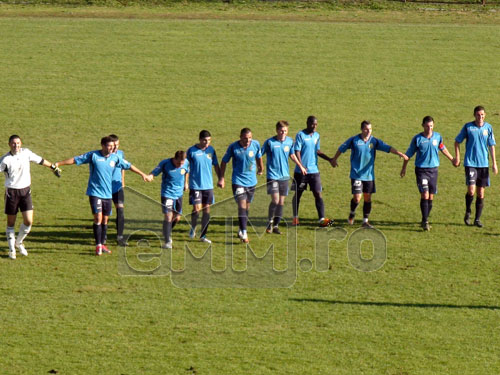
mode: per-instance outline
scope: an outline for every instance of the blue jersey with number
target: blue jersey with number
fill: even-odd
[[[233,160],[232,165],[233,169],[232,176],[232,184],[239,185],[245,187],[251,187],[257,185],[256,170],[256,158],[261,158],[261,152],[260,143],[253,139],[247,148],[242,147],[239,141],[232,143],[228,148],[222,160],[223,162],[228,163],[232,157]]]
[[[114,169],[112,176],[112,192],[113,194],[119,191],[122,187],[122,168],[118,167]],[[118,154],[123,160],[124,158],[124,154],[122,150],[117,150],[116,154]]]
[[[213,147],[209,146],[204,150],[201,149],[194,145],[187,150],[187,159],[189,162],[190,171],[189,178],[189,188],[195,190],[206,190],[213,189],[213,185],[212,166],[217,166],[218,162],[216,153]]]
[[[169,159],[165,159],[160,162],[157,167],[155,167],[151,173],[155,176],[158,176],[161,172],[162,174],[161,196],[167,198],[176,199],[182,197],[184,189],[185,183],[185,176],[189,171],[189,163],[186,159],[183,164],[178,168],[174,165],[171,158]]]
[[[438,132],[433,132],[432,136],[428,138],[422,133],[415,135],[412,140],[408,149],[405,154],[410,158],[416,153],[415,166],[421,168],[434,168],[440,166],[439,155],[439,150],[443,151],[447,148],[444,146],[442,137]]]
[[[461,143],[466,139],[466,149],[464,161],[464,166],[480,168],[489,167],[489,162],[488,158],[489,152],[488,147],[496,145],[492,127],[489,123],[485,122],[482,127],[477,126],[474,121],[465,124],[455,139],[456,142]]]
[[[307,169],[307,174],[319,173],[318,164],[318,160],[317,151],[320,150],[320,136],[318,132],[307,133],[306,130],[301,130],[296,136],[294,146],[294,152],[296,151],[300,152],[301,160],[302,165]],[[300,167],[296,166],[295,169],[295,173],[301,173]]]
[[[86,195],[93,196],[103,199],[112,199],[112,179],[113,173],[117,168],[127,170],[131,168],[131,164],[114,152],[106,157],[103,156],[100,150],[96,150],[74,157],[75,165],[89,164],[89,177]]]
[[[293,139],[287,136],[284,141],[279,141],[276,136],[266,140],[263,145],[262,150],[262,155],[267,154],[266,165],[266,175],[268,179],[277,180],[287,180],[290,178],[289,167],[289,162],[288,160],[293,151]]]
[[[351,164],[350,178],[363,181],[374,181],[374,164],[376,156],[376,151],[379,150],[386,152],[390,152],[391,146],[372,136],[365,142],[359,134],[350,138],[339,147],[339,151],[343,153],[348,149],[351,149],[351,154],[350,158]]]

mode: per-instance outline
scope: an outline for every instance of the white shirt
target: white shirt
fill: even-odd
[[[31,186],[30,162],[34,162],[40,164],[43,160],[43,158],[32,152],[29,149],[21,148],[20,152],[14,156],[10,151],[0,158],[0,172],[4,172],[5,176],[5,188],[22,189]]]

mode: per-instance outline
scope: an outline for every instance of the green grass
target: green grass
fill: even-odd
[[[210,273],[174,274],[157,277],[131,277],[122,275],[116,246],[112,256],[98,258],[92,255],[91,217],[85,192],[88,167],[64,167],[62,179],[55,179],[46,168],[32,166],[35,224],[26,242],[30,257],[11,261],[1,252],[0,320],[1,373],[8,373],[113,374],[275,374],[497,374],[500,369],[499,315],[500,311],[499,199],[497,175],[487,191],[483,230],[462,225],[464,193],[463,168],[455,169],[442,157],[439,188],[431,218],[433,229],[429,234],[419,231],[419,197],[410,168],[404,180],[399,178],[401,161],[392,154],[377,154],[377,188],[371,220],[387,238],[387,262],[376,272],[358,272],[348,263],[347,239],[314,248],[314,201],[306,192],[300,212],[306,225],[298,229],[297,260],[319,258],[308,273],[297,268],[296,280],[290,288],[273,288],[274,277],[267,271],[251,280],[271,288],[245,288],[244,276],[228,279],[228,288],[192,288],[188,286],[220,286]],[[415,12],[416,23],[391,20],[391,13],[370,15],[349,13],[347,22],[305,22],[220,19],[163,19],[153,10],[150,17],[98,19],[100,12],[91,18],[63,17],[67,11],[55,11],[59,17],[47,17],[43,10],[1,7],[0,30],[0,88],[0,135],[6,152],[8,135],[18,133],[29,148],[54,162],[98,147],[100,136],[113,132],[119,135],[127,158],[144,171],[149,171],[162,159],[195,143],[199,129],[209,129],[220,158],[243,126],[250,126],[259,142],[271,136],[277,119],[288,119],[292,136],[302,128],[309,113],[318,116],[323,151],[332,156],[342,141],[358,132],[361,119],[371,119],[375,135],[404,152],[425,115],[432,115],[449,149],[462,124],[472,119],[472,108],[479,103],[487,108],[487,119],[495,128],[500,122],[499,64],[500,32],[497,18],[490,15],[484,25],[475,21],[461,23],[454,12],[435,15],[429,20]],[[351,235],[354,230],[345,226],[350,197],[348,155],[343,155],[335,171],[322,161],[321,168],[327,212]],[[158,229],[161,216],[156,205],[127,192],[127,217],[137,223],[151,218],[147,228]],[[211,225],[216,270],[224,268],[224,227],[220,220]],[[126,173],[129,186],[157,200],[160,181],[144,185],[136,175]],[[233,207],[228,187],[215,193],[222,215]],[[262,257],[271,241],[282,249],[285,240],[253,238],[255,252]],[[264,216],[268,198],[260,191],[251,210],[257,216]],[[244,253],[235,244],[235,269],[244,269]],[[175,233],[176,245],[185,240],[188,226],[183,223]],[[182,268],[181,251],[177,245],[173,259],[175,267]],[[194,254],[201,256],[204,248],[192,244]],[[13,17],[17,14],[45,17]],[[477,18],[473,12],[463,18]]]

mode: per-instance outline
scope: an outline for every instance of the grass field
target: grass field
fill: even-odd
[[[311,194],[304,194],[300,214],[306,224],[298,229],[295,260],[277,254],[277,268],[289,270],[283,285],[272,272],[245,273],[245,255],[241,245],[234,244],[234,269],[244,272],[226,278],[214,272],[164,272],[162,276],[127,276],[121,251],[113,246],[113,256],[93,257],[92,221],[85,194],[88,167],[64,167],[62,179],[56,179],[46,168],[32,166],[35,223],[26,243],[30,256],[14,261],[8,260],[6,241],[0,255],[0,349],[1,374],[96,374],[283,374],[498,374],[500,370],[500,254],[499,177],[494,175],[486,196],[482,230],[463,226],[464,187],[463,167],[456,169],[443,157],[438,191],[431,216],[432,232],[420,231],[419,197],[411,168],[404,179],[398,178],[402,162],[395,155],[379,153],[376,165],[377,187],[371,219],[387,240],[387,260],[376,272],[359,272],[348,261],[347,242],[356,230],[345,225],[350,202],[349,157],[346,153],[335,171],[325,162],[320,163],[327,214],[339,222],[336,231],[314,232],[316,215]],[[274,134],[274,125],[280,118],[289,120],[291,136],[304,127],[307,115],[318,116],[322,150],[332,156],[342,141],[357,133],[362,119],[371,119],[375,135],[404,152],[425,115],[432,115],[449,149],[462,125],[471,119],[474,105],[484,105],[496,132],[500,123],[500,26],[496,14],[479,15],[448,12],[438,15],[406,14],[403,22],[391,20],[392,12],[356,17],[357,12],[326,15],[331,22],[313,22],[313,16],[298,22],[287,19],[233,19],[214,13],[212,19],[166,19],[158,16],[126,18],[127,11],[99,9],[116,16],[100,19],[95,8],[83,10],[85,17],[67,15],[67,10],[2,6],[0,10],[0,139],[6,141],[13,132],[22,136],[25,146],[53,162],[98,148],[101,135],[118,133],[127,158],[147,173],[162,159],[195,143],[200,129],[210,129],[219,158],[245,125],[261,143]],[[126,203],[130,224],[155,231],[159,226],[160,212],[156,203],[129,190]],[[228,188],[215,191],[220,215],[211,227],[215,270],[224,270],[225,233],[222,218],[234,207]],[[159,199],[160,180],[145,185],[135,174],[127,173],[126,185],[150,198]],[[271,243],[285,250],[286,240],[252,236],[253,250],[262,257]],[[266,213],[267,196],[259,189],[252,211],[255,221]],[[173,235],[176,245],[187,239],[187,224],[181,224]],[[172,269],[183,269],[182,249],[175,246]],[[151,266],[136,259],[133,267],[145,272]],[[205,248],[190,242],[194,255],[201,256]],[[137,252],[157,252],[150,231],[151,249],[131,249]],[[363,244],[363,256],[370,258],[371,249]]]

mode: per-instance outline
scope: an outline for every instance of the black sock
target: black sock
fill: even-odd
[[[124,232],[125,221],[124,214],[124,207],[118,207],[116,208],[117,214],[116,220],[117,232],[117,236],[122,237]]]
[[[424,222],[424,223],[428,221],[429,211],[429,203],[428,205],[429,200],[422,198],[421,197],[420,205],[422,216],[422,222]]]
[[[93,227],[93,232],[96,246],[97,245],[102,244],[101,240],[101,236],[102,232],[101,224],[95,224],[94,222]]]
[[[465,197],[466,205],[466,213],[470,214],[471,212],[471,206],[474,198],[473,194],[472,196],[467,193]]]
[[[357,202],[353,199],[351,199],[350,205],[351,213],[354,213],[357,208],[359,204],[359,202]]]
[[[432,209],[433,204],[433,200],[429,199],[428,202],[428,215],[429,217]]]
[[[101,224],[101,243],[104,244],[107,237],[107,229],[108,225],[106,224]]]
[[[170,242],[171,238],[172,226],[172,222],[164,221],[163,222],[163,232],[164,238],[166,243]]]
[[[178,222],[178,220],[174,219],[172,221],[172,231]]]
[[[202,217],[201,228],[202,226],[201,235],[200,237],[205,237],[207,232],[210,220],[210,213],[203,212]]]
[[[298,217],[299,207],[301,197],[303,193],[303,190],[297,190],[292,200],[292,205],[293,215],[294,217]]]
[[[372,206],[372,202],[366,202],[365,200],[363,207],[363,217],[366,219],[368,219],[369,215],[370,215]]]
[[[247,210],[243,208],[238,207],[238,214],[239,224],[240,230],[246,230],[247,228],[247,223],[248,219],[247,214]]]
[[[193,211],[191,215],[191,227],[193,231],[196,229],[197,223],[199,216],[199,211]]]
[[[476,197],[476,211],[475,220],[479,220],[482,214],[482,212],[484,204],[484,198],[482,198]]]
[[[274,226],[278,226],[281,220],[283,213],[283,205],[279,205],[279,203],[276,208],[274,220]]]
[[[269,205],[268,212],[268,222],[272,222],[274,217],[275,217],[275,212],[278,205],[272,201],[271,201]]]
[[[315,196],[315,204],[317,211],[318,217],[319,219],[324,218],[324,202],[322,197],[317,196],[316,198]]]

